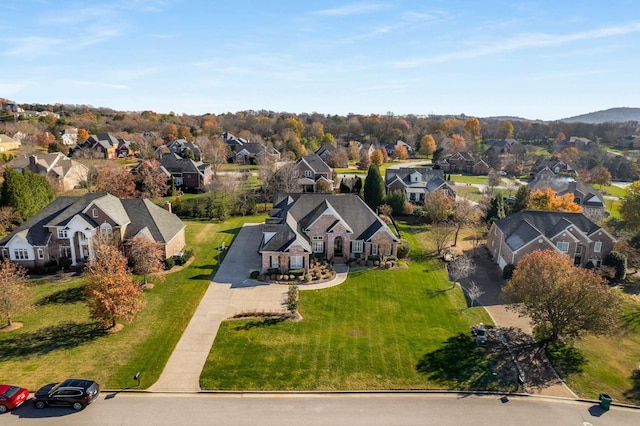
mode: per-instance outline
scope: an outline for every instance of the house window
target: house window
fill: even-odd
[[[97,218],[98,216],[98,210],[95,208],[93,208],[92,211],[92,216],[93,218]]]
[[[354,253],[362,253],[363,251],[363,241],[361,240],[356,240],[351,242],[352,247],[351,252]]]
[[[4,259],[8,258],[9,254],[9,250],[5,248],[3,248],[2,251],[2,258]]]
[[[314,253],[323,253],[324,251],[324,240],[323,236],[316,236],[312,237],[312,249]]]
[[[371,255],[378,255],[378,244],[376,243],[372,243],[371,246]]]
[[[304,177],[309,178],[313,177],[312,176],[312,172],[309,170],[305,170],[304,173]]]
[[[273,268],[279,268],[279,256],[277,255],[273,255],[271,256],[270,267]]]
[[[299,269],[303,267],[303,256],[295,255],[296,256],[291,256],[290,261],[290,268],[293,269]]]
[[[57,232],[59,240],[60,239],[67,239],[68,237],[68,229],[58,228],[58,232]]]
[[[582,250],[583,248],[582,244],[578,244],[576,247],[575,255],[580,255],[582,254]]]
[[[71,258],[71,247],[69,246],[60,246],[60,257],[63,258]]]
[[[558,250],[564,253],[567,253],[569,249],[569,243],[567,242],[557,242],[557,244],[556,245]]]
[[[44,259],[44,252],[42,248],[38,248],[37,251],[37,255],[38,259]]]
[[[113,233],[112,228],[110,224],[105,222],[106,223],[101,224],[100,227],[100,234],[102,238],[111,238]]]
[[[14,249],[14,258],[17,260],[25,260],[29,259],[29,255],[27,249]]]
[[[601,250],[602,242],[598,241],[594,243],[594,252],[599,253]]]

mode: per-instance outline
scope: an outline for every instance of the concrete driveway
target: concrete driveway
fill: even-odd
[[[199,378],[222,321],[242,312],[282,312],[286,309],[284,305],[288,286],[278,285],[268,285],[249,279],[249,271],[260,268],[260,256],[257,252],[262,236],[262,224],[245,224],[238,234],[229,248],[220,267],[167,363],[159,379],[147,390],[157,392],[200,392]]]

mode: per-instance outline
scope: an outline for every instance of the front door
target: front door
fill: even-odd
[[[338,257],[342,257],[343,255],[343,237],[339,236],[335,238],[334,243],[334,256]]]

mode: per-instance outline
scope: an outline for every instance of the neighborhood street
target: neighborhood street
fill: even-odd
[[[284,424],[311,426],[341,425],[356,426],[425,425],[443,426],[474,425],[508,426],[519,425],[606,426],[624,426],[640,424],[640,410],[614,406],[606,412],[597,403],[551,398],[493,395],[478,396],[469,394],[420,392],[416,393],[379,392],[363,393],[226,393],[176,394],[121,393],[105,391],[96,401],[80,413],[68,408],[54,407],[38,410],[29,402],[15,410],[0,416],[3,426],[23,425],[71,426],[128,425],[145,426],[168,425],[280,426]]]

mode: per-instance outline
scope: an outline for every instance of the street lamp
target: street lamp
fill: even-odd
[[[220,262],[221,253],[226,250],[225,244],[226,243],[222,242],[221,246],[216,249],[218,250],[217,257],[217,262],[219,266]]]

